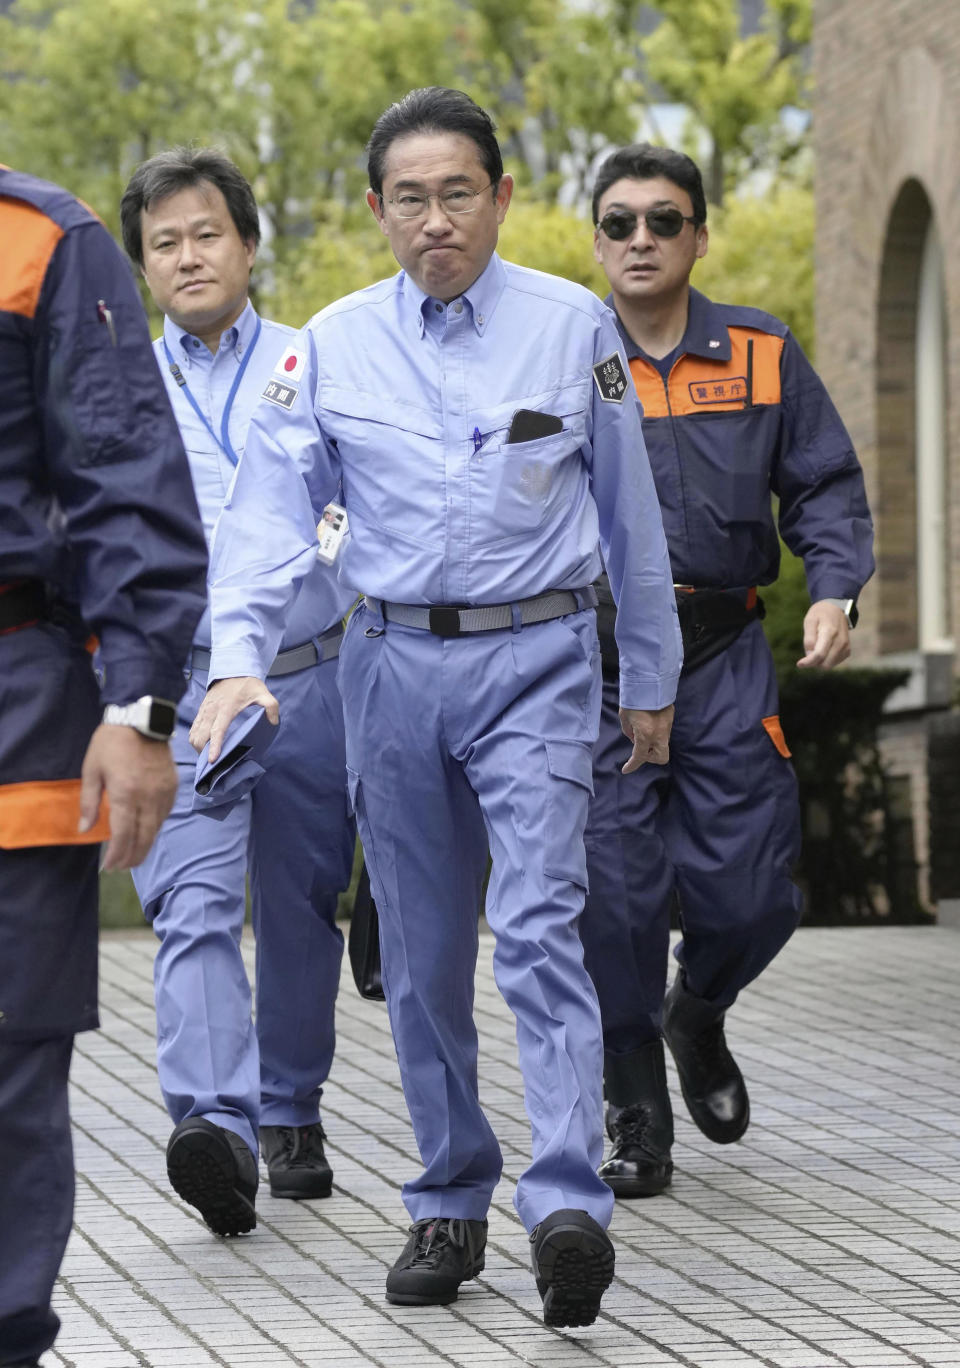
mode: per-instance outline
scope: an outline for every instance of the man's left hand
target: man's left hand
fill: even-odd
[[[666,764],[669,759],[669,737],[674,714],[674,705],[670,704],[665,708],[655,711],[621,708],[619,712],[622,731],[633,744],[632,754],[621,771],[625,774],[630,774],[638,769],[645,763]]]
[[[844,613],[835,603],[820,601],[812,605],[805,616],[803,627],[803,643],[805,654],[797,663],[799,668],[818,667],[828,669],[837,665],[850,656],[850,630]]]

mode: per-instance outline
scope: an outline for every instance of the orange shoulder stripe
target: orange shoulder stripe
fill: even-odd
[[[25,782],[0,786],[0,849],[18,849],[48,846],[93,844],[108,840],[110,835],[108,805],[104,795],[95,827],[84,834],[78,833],[81,782],[78,778],[61,780]]]
[[[640,358],[631,359],[630,368],[646,418],[678,417],[701,412],[731,411],[747,407],[748,391],[754,405],[775,405],[781,403],[780,362],[783,346],[783,338],[762,331],[738,327],[730,327],[731,355],[729,362],[715,362],[690,354],[683,356],[672,368],[669,380],[669,407],[662,379],[656,370]]]
[[[51,257],[63,235],[63,230],[38,209],[19,200],[0,197],[0,238],[3,242],[3,249],[0,253],[0,310],[32,318],[36,311],[42,286]]]

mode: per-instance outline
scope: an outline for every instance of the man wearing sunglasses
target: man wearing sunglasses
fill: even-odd
[[[644,144],[614,152],[600,168],[594,191],[595,253],[610,282],[620,335],[643,410],[643,432],[661,504],[685,649],[668,764],[623,776],[624,746],[617,723],[618,652],[607,621],[613,599],[601,582],[600,621],[605,690],[586,840],[590,888],[580,929],[603,1016],[606,1119],[614,1150],[599,1172],[619,1198],[659,1193],[671,1182],[673,1125],[664,1067],[664,1036],[675,1058],[685,1103],[700,1131],[719,1144],[739,1140],[749,1123],[748,1091],[723,1036],[725,1011],[786,943],[800,918],[801,897],[790,876],[801,837],[796,783],[780,724],[773,660],[763,633],[757,587],[777,579],[780,552],[771,496],[779,500],[779,530],[789,549],[803,558],[812,605],[803,622],[803,668],[832,668],[848,656],[858,594],[873,570],[871,525],[861,471],[845,429],[821,382],[784,323],[758,309],[717,305],[689,286],[691,269],[707,250],[706,204],[699,170],[685,154]],[[676,897],[683,931],[676,978],[665,997],[670,910]]]

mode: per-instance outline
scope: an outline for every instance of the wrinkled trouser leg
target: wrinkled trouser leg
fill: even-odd
[[[674,872],[659,831],[659,813],[670,784],[670,766],[647,765],[626,776],[621,770],[633,751],[619,724],[618,684],[604,679],[599,738],[593,754],[593,792],[585,837],[589,884],[580,930],[588,969],[596,987],[602,1015],[605,1051],[610,1054],[628,1054],[658,1037],[666,982]]]
[[[622,1054],[659,1035],[673,889],[679,900],[683,937],[676,951],[692,993],[725,1008],[773,959],[797,926],[802,903],[790,871],[799,854],[799,813],[795,775],[762,723],[778,713],[775,671],[761,625],[755,622],[723,653],[680,679],[668,766],[647,765],[631,777],[618,774],[631,749],[615,733],[616,690],[606,685],[600,740],[595,752],[595,790],[586,837],[591,885],[582,930],[588,964],[598,988],[607,1049]]]
[[[281,706],[281,730],[267,753],[268,768],[253,790],[249,860],[252,918],[256,941],[256,1025],[260,1065],[260,1124],[302,1126],[318,1120],[322,1086],[329,1074],[335,1047],[335,1010],[344,940],[336,921],[338,894],[349,885],[355,840],[354,825],[348,811],[342,707],[336,681],[336,660],[269,682]]]
[[[494,964],[498,984],[516,1017],[520,1062],[533,1138],[533,1161],[518,1181],[517,1210],[528,1229],[556,1208],[577,1206],[607,1225],[614,1198],[594,1172],[602,1156],[601,1075],[602,1044],[595,992],[585,971],[577,927],[586,879],[582,835],[590,786],[590,750],[596,733],[599,669],[592,615],[582,614],[529,628],[446,640],[389,623],[381,636],[370,610],[360,609],[351,622],[341,656],[341,686],[347,723],[348,771],[380,919],[384,983],[406,1098],[425,1168],[403,1191],[413,1219],[434,1215],[482,1219],[502,1168],[499,1147],[478,1102],[477,1039],[472,1014],[479,890],[488,838],[493,861],[487,912],[496,940]]]
[[[205,676],[195,676],[181,706],[173,747],[179,785],[174,805],[145,861],[131,872],[141,903],[159,941],[154,964],[158,1075],[165,1106],[174,1123],[198,1115],[241,1136],[256,1155],[259,1106],[259,1067],[249,985],[240,949],[245,911],[245,877],[251,801],[249,794],[222,808],[220,821],[192,809],[197,755],[187,740],[190,722],[203,696]]]
[[[664,841],[676,870],[683,936],[675,951],[691,993],[720,1007],[731,1006],[741,989],[758,976],[793,934],[802,912],[802,897],[790,874],[800,852],[800,818],[795,775],[790,760],[781,754],[762,720],[776,717],[779,709],[774,663],[760,623],[754,623],[724,652],[688,676],[677,711],[676,742],[672,758],[672,793],[664,817]]]
[[[154,966],[159,1076],[166,1107],[174,1122],[200,1115],[240,1135],[256,1155],[259,1124],[305,1124],[317,1119],[321,1086],[327,1075],[334,1049],[334,1005],[343,940],[334,923],[337,893],[349,880],[353,828],[347,816],[341,718],[336,705],[335,665],[331,663],[271,681],[282,711],[279,731],[265,757],[265,770],[252,792],[215,809],[218,817],[192,809],[196,756],[186,737],[205,688],[205,675],[195,675],[181,709],[174,746],[179,781],[176,802],[146,861],[133,872],[138,894],[160,942]],[[245,911],[245,876],[249,859],[257,941],[257,1027],[252,1022],[250,989],[240,949]],[[267,1047],[261,1062],[258,1032]]]

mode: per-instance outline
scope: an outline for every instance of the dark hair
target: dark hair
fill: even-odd
[[[396,138],[415,133],[451,133],[464,135],[475,142],[485,169],[495,190],[503,174],[502,156],[495,134],[495,126],[489,115],[464,92],[444,87],[428,87],[414,90],[386,109],[376,121],[367,146],[369,185],[378,196],[382,195],[384,165],[389,147]]]
[[[150,209],[153,204],[181,190],[208,183],[221,190],[241,241],[260,244],[260,226],[256,201],[250,184],[230,159],[218,149],[177,146],[153,156],[139,166],[131,178],[121,200],[120,215],[123,244],[128,255],[137,267],[143,267],[141,211]]]
[[[597,225],[600,200],[611,185],[622,179],[644,180],[662,177],[689,193],[696,228],[706,222],[707,208],[700,169],[690,157],[679,151],[646,143],[638,143],[619,149],[606,158],[599,169],[594,186],[592,200],[593,223]]]

